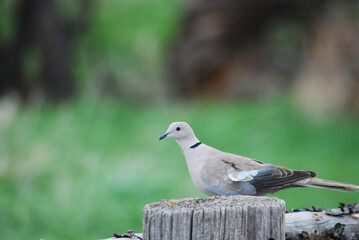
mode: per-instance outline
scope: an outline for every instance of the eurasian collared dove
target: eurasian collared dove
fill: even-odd
[[[190,175],[194,183],[201,191],[210,196],[217,195],[262,195],[276,192],[280,190],[292,187],[314,187],[346,191],[355,191],[359,189],[359,186],[315,178],[316,174],[314,171],[303,171],[291,170],[286,168],[263,163],[253,159],[221,151],[201,143],[196,137],[190,125],[185,122],[173,122],[165,133],[158,139],[161,140],[167,137],[174,138],[181,148],[186,160]]]

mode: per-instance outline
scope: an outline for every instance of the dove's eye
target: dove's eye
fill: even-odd
[[[182,128],[178,127],[177,126],[176,131],[180,131],[181,129]]]

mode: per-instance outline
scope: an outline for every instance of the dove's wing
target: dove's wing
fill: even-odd
[[[201,177],[203,182],[208,189],[215,194],[220,195],[234,195],[238,194],[249,195],[263,195],[267,193],[272,193],[282,189],[295,186],[295,182],[305,179],[311,178],[315,176],[315,172],[309,171],[297,171],[268,164],[264,164],[255,160],[231,154],[224,154],[222,153],[220,158],[213,158],[208,160],[201,170]]]

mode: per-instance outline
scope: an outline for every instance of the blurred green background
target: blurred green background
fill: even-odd
[[[62,37],[49,39],[64,39],[66,55],[55,54],[55,65],[62,69],[62,73],[45,72],[44,68],[51,68],[46,57],[46,33],[51,32],[45,23],[44,32],[26,32],[34,38],[23,44],[20,31],[25,12],[44,1],[17,1],[5,0],[0,3],[1,19],[0,51],[1,55],[0,144],[0,239],[96,239],[110,237],[114,232],[123,233],[130,229],[142,232],[142,209],[145,204],[163,199],[191,197],[206,197],[192,184],[181,150],[173,140],[157,141],[172,121],[188,121],[200,140],[216,148],[289,168],[316,171],[319,177],[359,185],[359,124],[355,101],[357,79],[349,86],[353,93],[335,82],[324,82],[324,86],[334,84],[336,89],[351,100],[330,101],[338,98],[336,94],[317,100],[302,94],[303,82],[287,87],[281,87],[269,92],[239,96],[225,91],[220,94],[204,92],[197,86],[190,96],[175,90],[187,81],[173,82],[175,71],[170,63],[181,45],[175,45],[184,40],[187,17],[195,13],[191,9],[200,6],[201,1],[193,2],[148,0],[53,1],[45,12],[53,13],[59,23],[66,22]],[[359,201],[359,193],[346,193],[320,189],[305,188],[284,190],[274,195],[286,201],[287,208],[315,207],[336,208],[339,202],[354,203]],[[270,49],[281,59],[297,66],[297,60],[289,61],[294,57],[309,59],[300,55],[301,49],[294,38],[301,34],[301,24],[285,22],[267,33]],[[314,84],[307,87],[322,97],[327,93]],[[261,83],[254,78],[249,81],[251,89],[261,89]],[[337,3],[327,8],[330,17],[333,10],[342,8]],[[58,59],[69,60],[69,66],[56,63]],[[78,26],[73,35],[68,26]],[[344,81],[342,75],[333,75],[340,82]],[[68,75],[62,75],[64,69],[68,71]],[[296,80],[295,74],[287,75]],[[18,59],[12,59],[18,53]]]

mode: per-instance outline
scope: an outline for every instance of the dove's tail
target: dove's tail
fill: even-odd
[[[336,190],[348,192],[358,191],[359,190],[359,186],[351,184],[342,183],[318,178],[311,178],[306,182],[302,184],[302,186],[311,187],[321,188],[328,189]]]

